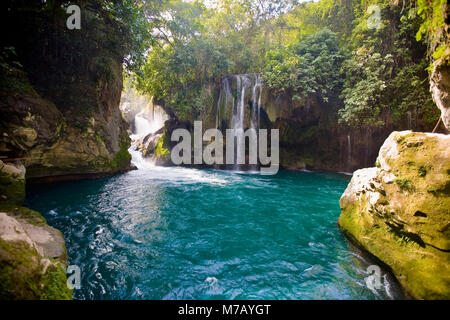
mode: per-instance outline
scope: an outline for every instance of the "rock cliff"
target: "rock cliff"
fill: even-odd
[[[0,145],[0,154],[9,161],[20,159],[27,169],[27,178],[78,176],[106,174],[130,169],[130,157],[128,153],[129,141],[127,130],[128,126],[122,117],[119,107],[122,85],[122,64],[124,52],[120,37],[119,27],[110,21],[106,13],[93,9],[87,4],[83,9],[81,30],[69,30],[64,26],[67,15],[62,7],[47,7],[44,11],[39,0],[22,6],[18,4],[12,8],[4,18],[18,34],[9,35],[2,40],[5,47],[1,47],[2,73],[0,84],[0,107],[2,111]]]
[[[223,130],[231,127],[233,115],[242,98],[244,105],[244,118],[243,123],[244,129],[250,128],[253,114],[258,114],[260,128],[280,129],[280,163],[283,168],[298,170],[305,169],[316,170],[352,172],[357,169],[374,165],[379,149],[385,140],[393,130],[431,131],[433,124],[426,123],[424,114],[413,116],[394,121],[392,115],[387,111],[382,114],[384,126],[366,126],[359,128],[352,128],[338,123],[338,116],[337,111],[342,102],[338,101],[323,102],[319,97],[312,95],[306,98],[298,100],[294,99],[292,94],[276,94],[265,85],[257,75],[252,74],[226,76],[219,84],[206,84],[203,89],[200,98],[205,107],[201,114],[188,119],[192,124],[194,120],[203,120],[203,129],[218,127]],[[246,92],[241,94],[244,87]]]
[[[450,47],[448,47],[445,55],[440,59],[434,63],[433,67],[433,71],[430,80],[430,89],[434,101],[441,112],[441,118],[447,130],[450,131]]]

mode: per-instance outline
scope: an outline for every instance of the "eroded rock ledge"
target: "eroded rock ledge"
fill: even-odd
[[[341,214],[338,222],[341,228],[350,239],[385,263],[392,271],[404,288],[407,294],[416,299],[450,299],[450,135],[404,132],[393,132],[381,147],[376,168],[361,169],[355,172],[351,181],[340,200]]]

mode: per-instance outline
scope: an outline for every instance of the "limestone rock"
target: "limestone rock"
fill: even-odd
[[[430,90],[432,94],[433,99],[436,104],[441,111],[441,117],[444,124],[446,128],[450,131],[450,66],[449,62],[444,59],[435,62],[430,80]]]
[[[340,200],[341,212],[339,224],[344,233],[354,242],[375,256],[392,269],[394,274],[403,286],[407,294],[416,299],[450,299],[450,145],[450,135],[404,132],[392,132],[381,148],[377,162],[377,168],[369,168],[356,171]]]
[[[67,266],[67,253],[64,240],[61,232],[47,225],[45,219],[38,213],[29,209],[13,205],[3,204],[0,208],[0,299],[71,299],[72,291],[67,287],[65,270]]]
[[[145,157],[151,156],[155,154],[155,149],[159,141],[163,134],[161,133],[151,133],[144,138],[141,145],[140,149],[142,153]]]

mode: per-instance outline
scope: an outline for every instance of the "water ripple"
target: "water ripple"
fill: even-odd
[[[80,266],[82,274],[81,290],[75,290],[75,299],[388,299],[401,297],[398,286],[386,275],[385,287],[374,293],[365,286],[366,268],[371,263],[348,247],[336,224],[339,214],[339,199],[350,178],[337,174],[280,172],[276,177],[216,170],[150,167],[109,178],[44,185],[30,190],[27,205],[43,213],[49,224],[61,230],[66,238],[70,263]]]

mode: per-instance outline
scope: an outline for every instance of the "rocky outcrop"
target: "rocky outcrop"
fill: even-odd
[[[127,132],[128,126],[122,117],[119,107],[122,85],[122,66],[124,51],[117,26],[111,21],[106,12],[92,8],[87,0],[82,10],[82,24],[86,32],[70,30],[64,27],[67,14],[61,6],[56,3],[43,4],[37,1],[17,5],[5,12],[5,19],[19,34],[3,39],[9,50],[2,48],[1,56],[0,107],[2,112],[0,146],[0,152],[9,162],[19,158],[27,169],[27,178],[65,177],[108,174],[130,169],[131,158],[127,151],[130,143]]]
[[[67,288],[66,281],[67,253],[63,236],[60,231],[49,226],[39,213],[21,206],[25,198],[25,168],[20,162],[14,163],[4,163],[0,160],[0,300],[8,299],[71,299],[73,292]]]
[[[389,267],[411,297],[419,299],[446,299],[450,298],[450,136],[439,134],[404,132],[392,132],[380,150],[376,167],[359,170],[354,173],[351,181],[340,200],[341,212],[339,224],[346,235],[357,244],[375,256]]]
[[[0,201],[9,203],[20,204],[25,200],[25,167],[21,163],[7,164],[0,160]]]
[[[432,94],[433,99],[437,106],[441,111],[441,118],[447,130],[450,131],[450,61],[449,63],[450,55],[450,47],[449,47],[443,57],[434,63],[433,70],[430,80],[430,90]]]
[[[161,166],[173,166],[171,158],[171,151],[178,142],[174,141],[171,141],[172,132],[177,129],[185,129],[192,132],[192,124],[188,121],[182,121],[176,118],[172,118],[164,122],[164,127],[153,135],[146,136],[147,142],[147,150],[144,151],[147,152],[147,156],[151,156],[155,160],[155,164]],[[156,141],[156,145],[152,146]]]
[[[443,2],[441,12],[436,12],[436,16],[432,24],[433,35],[430,36],[428,45],[431,50],[430,55],[432,58],[436,59],[433,63],[433,71],[430,78],[430,90],[435,103],[441,111],[441,118],[447,130],[450,131],[450,35],[450,4]],[[439,15],[443,18],[442,20],[438,19]],[[428,17],[431,21],[434,17]],[[440,8],[437,5],[434,9]]]
[[[21,299],[49,299],[54,300],[71,299],[72,291],[67,287],[66,280],[67,253],[62,233],[47,225],[45,219],[38,213],[29,209],[14,205],[0,204],[0,299],[4,300]]]
[[[142,141],[139,146],[139,150],[140,150],[144,157],[151,157],[155,155],[155,150],[159,142],[163,135],[163,130],[159,130],[158,132],[148,134]]]

